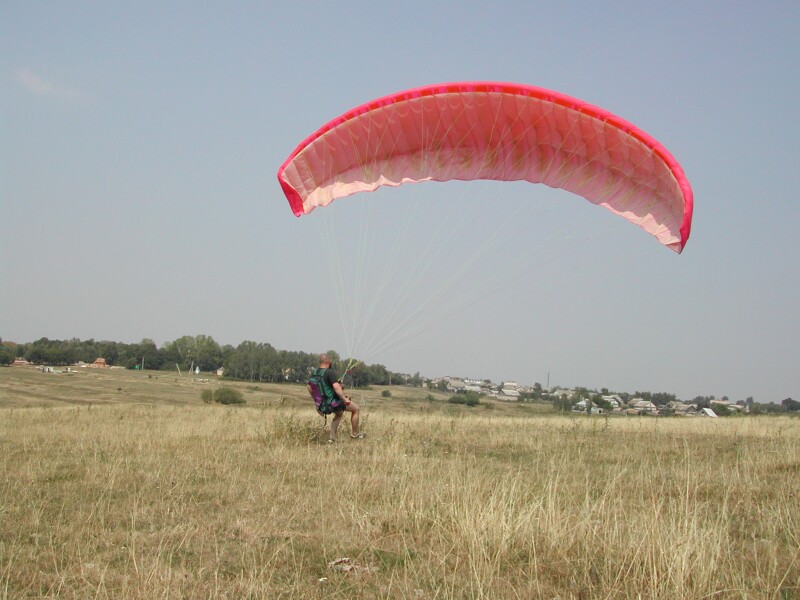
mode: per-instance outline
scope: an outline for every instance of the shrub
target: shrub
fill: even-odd
[[[721,417],[730,416],[734,412],[724,404],[715,403],[711,405],[711,408],[717,416]]]
[[[480,404],[480,396],[475,392],[468,392],[464,394],[457,394],[449,398],[448,401],[449,403],[458,404],[464,404],[468,406],[472,407],[476,406]]]
[[[201,392],[201,398],[204,403],[209,403],[213,402],[213,391],[210,389],[206,389]]]
[[[382,397],[387,398],[391,397],[391,395],[392,395],[390,390],[383,390],[381,394]]]
[[[466,392],[465,405],[472,407],[476,406],[480,404],[480,398],[478,393],[472,392]]]
[[[224,405],[237,404],[243,404],[245,401],[241,392],[233,388],[225,387],[221,387],[214,391],[213,396],[213,401]]]

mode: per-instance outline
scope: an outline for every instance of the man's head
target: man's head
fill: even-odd
[[[330,368],[332,364],[332,362],[330,358],[329,358],[327,354],[321,354],[319,358],[319,363],[321,368]]]

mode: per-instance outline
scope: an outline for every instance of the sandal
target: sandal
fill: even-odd
[[[360,432],[357,434],[351,434],[351,439],[362,439],[366,437],[366,435],[364,432]]]

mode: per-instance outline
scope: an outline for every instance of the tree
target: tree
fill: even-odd
[[[676,401],[676,395],[664,392],[660,392],[651,394],[650,400],[657,406],[663,406],[671,402]]]
[[[24,355],[26,359],[35,364],[61,365],[72,364],[76,361],[74,349],[67,341],[50,340],[44,336],[28,346]]]
[[[325,353],[331,361],[331,365],[333,369],[337,372],[339,372],[343,369],[342,362],[340,355],[334,350],[329,350]]]
[[[271,382],[280,382],[285,381],[284,365],[278,351],[268,344],[260,344],[260,358],[261,364],[259,374],[259,380]]]
[[[173,364],[178,364],[183,370],[192,367],[198,367],[202,370],[209,371],[217,369],[222,363],[222,350],[212,337],[203,335],[183,336],[172,342],[166,344],[164,348],[164,358],[170,369]]]
[[[279,358],[277,351],[269,344],[262,344],[252,341],[243,341],[227,357],[224,364],[226,377],[254,381],[258,380],[277,381],[283,381],[282,362]]]
[[[606,410],[611,410],[612,408],[611,403],[603,398],[602,394],[595,394],[591,400],[594,404]]]
[[[210,336],[203,335],[199,335],[194,337],[195,350],[196,354],[195,359],[195,366],[200,368],[203,371],[213,371],[220,367],[223,363],[223,357],[222,350],[218,343]]]
[[[692,402],[696,405],[698,409],[706,408],[710,408],[710,401],[714,397],[702,396],[696,396]]]
[[[184,370],[189,365],[183,365],[183,357],[181,353],[181,348],[178,346],[177,341],[165,343],[159,350],[159,362],[161,370],[174,370],[176,364],[180,365]]]
[[[560,395],[558,395],[554,401],[554,407],[557,411],[562,412],[569,412],[572,407],[572,403],[565,393]]]
[[[796,401],[791,398],[787,398],[782,400],[781,404],[786,410],[791,412],[800,411],[800,401]]]
[[[733,412],[726,404],[720,403],[714,403],[711,407],[715,414],[721,417],[730,416]]]
[[[119,350],[117,342],[105,341],[101,341],[96,344],[96,350],[97,354],[94,359],[101,357],[106,359],[107,364],[112,365],[118,364],[119,356]]]
[[[761,403],[754,403],[752,410],[753,414],[762,414],[766,413],[769,414],[786,412],[786,408],[783,404],[779,404],[772,402],[763,404]]]
[[[14,362],[15,357],[15,353],[12,348],[4,344],[0,344],[0,365],[8,365]]]
[[[358,365],[349,371],[347,378],[348,383],[353,387],[359,387],[364,388],[370,386],[370,374],[368,368],[363,365]]]
[[[145,369],[158,370],[161,363],[161,358],[159,354],[157,346],[153,340],[147,338],[143,338],[136,347],[135,352],[136,364],[141,365],[143,364]]]
[[[367,366],[367,368],[369,375],[370,384],[379,385],[391,385],[391,374],[385,366],[380,364]]]
[[[285,380],[293,383],[305,383],[312,372],[318,365],[319,357],[305,352],[281,351],[277,353],[283,372],[283,376]]]

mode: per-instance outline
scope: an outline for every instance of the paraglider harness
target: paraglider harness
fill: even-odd
[[[307,383],[309,387],[317,411],[320,416],[324,417],[327,424],[327,415],[343,411],[346,407],[346,403],[338,397],[331,384],[326,381],[326,374],[330,369],[320,367],[315,369]],[[343,374],[338,380],[340,384],[343,379],[357,363],[351,360]]]
[[[316,410],[322,417],[344,410],[345,404],[336,394],[331,385],[326,382],[325,375],[329,369],[320,367],[315,370],[308,381],[308,385],[315,403]]]

